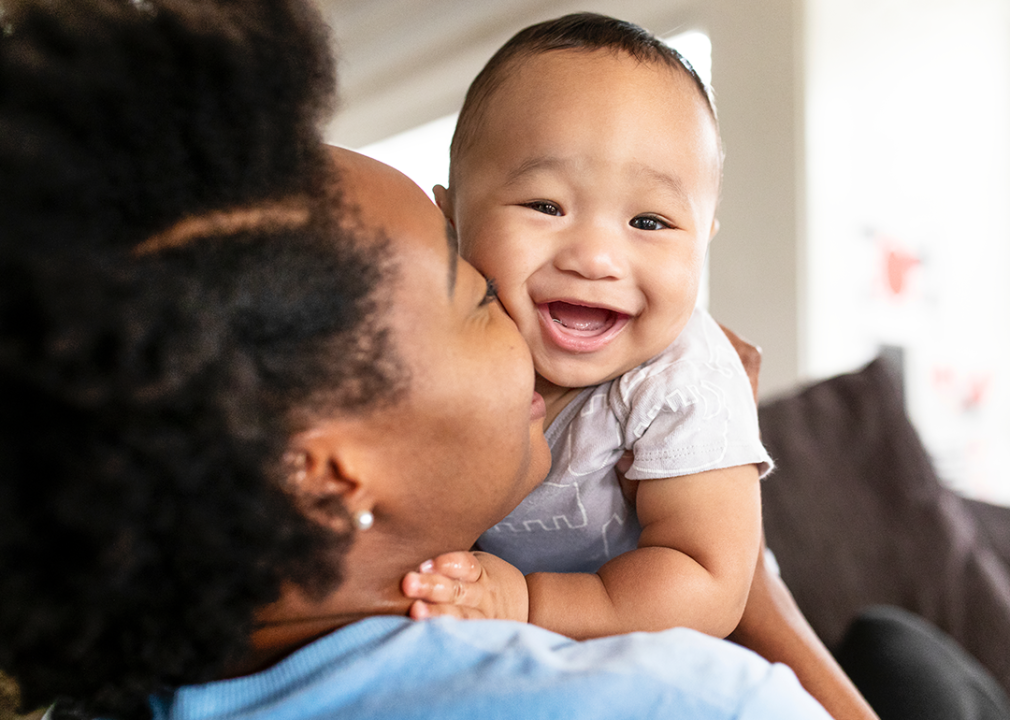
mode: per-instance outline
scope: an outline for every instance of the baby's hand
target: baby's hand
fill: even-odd
[[[529,599],[525,578],[518,569],[496,556],[481,552],[455,552],[441,555],[422,564],[417,572],[408,572],[401,583],[401,589],[406,596],[415,600],[408,611],[411,618],[418,620],[436,616],[451,616],[461,618],[505,619],[526,622],[528,618]]]

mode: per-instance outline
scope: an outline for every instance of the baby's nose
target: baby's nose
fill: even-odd
[[[555,265],[560,271],[578,274],[587,279],[616,279],[624,276],[626,261],[621,240],[597,225],[572,230],[557,253],[555,259]]]

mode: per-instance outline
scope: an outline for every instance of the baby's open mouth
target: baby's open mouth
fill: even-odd
[[[538,305],[544,339],[550,345],[565,352],[580,354],[596,352],[606,347],[618,336],[631,320],[631,316],[622,312],[601,307],[584,305],[562,301],[552,301]]]
[[[568,331],[582,335],[592,336],[605,332],[616,323],[621,314],[604,308],[586,306],[573,304],[561,301],[555,301],[547,304],[549,313],[553,322],[560,325]]]

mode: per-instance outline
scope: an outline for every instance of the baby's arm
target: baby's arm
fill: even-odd
[[[491,554],[450,553],[424,565],[421,572],[407,574],[402,585],[405,595],[419,600],[410,610],[415,619],[436,615],[503,618],[531,622],[578,639],[685,625],[723,638],[736,627],[744,608],[760,546],[760,501],[757,468],[747,465],[663,480],[641,481],[635,502],[643,529],[638,549],[612,559],[596,573],[532,573],[523,580],[518,570]]]
[[[731,633],[741,618],[753,576],[761,540],[760,492],[757,467],[745,465],[674,478],[640,481],[635,502],[642,532],[637,549],[612,559],[595,574],[534,573],[526,577],[529,594],[529,622],[580,639],[641,630],[655,630],[676,626],[690,627],[722,638]]]

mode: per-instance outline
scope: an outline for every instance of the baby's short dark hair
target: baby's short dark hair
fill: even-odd
[[[523,60],[555,50],[609,50],[626,53],[644,63],[658,63],[687,74],[694,83],[710,111],[718,133],[718,120],[712,91],[685,57],[651,33],[638,25],[596,13],[579,12],[532,25],[518,32],[495,53],[470,85],[458,118],[450,149],[450,187],[460,159],[473,143],[490,99],[503,83],[514,66]]]

